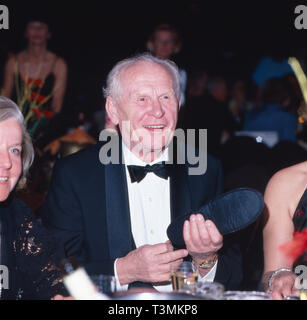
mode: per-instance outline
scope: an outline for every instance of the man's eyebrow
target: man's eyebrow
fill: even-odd
[[[18,146],[22,146],[22,142],[17,142],[19,143],[14,143],[10,145],[13,147]]]
[[[149,93],[148,91],[144,90],[140,90],[138,91],[137,91],[130,93],[130,96],[135,97],[148,95]],[[164,91],[162,90],[160,91],[162,92],[157,95],[161,96],[167,94],[175,94],[175,91],[171,88]]]
[[[142,92],[142,90],[138,90],[138,91],[133,92],[129,95],[135,97],[147,95],[149,94],[148,91],[143,90]]]
[[[159,95],[171,94],[174,94],[175,93],[173,89],[169,89],[169,90],[163,92]]]

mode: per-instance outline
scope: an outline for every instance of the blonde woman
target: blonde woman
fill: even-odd
[[[0,293],[1,299],[48,299],[59,293],[64,293],[59,274],[55,268],[56,254],[56,242],[39,223],[27,206],[14,196],[14,190],[25,186],[27,174],[33,160],[34,153],[31,140],[23,124],[24,119],[17,105],[10,99],[0,96],[0,219],[1,237],[0,264],[6,268],[2,275],[3,283],[0,287]]]

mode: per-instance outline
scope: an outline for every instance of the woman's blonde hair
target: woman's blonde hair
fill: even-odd
[[[25,186],[29,170],[34,160],[34,150],[31,138],[28,133],[25,127],[24,122],[24,118],[18,106],[11,100],[3,96],[0,96],[0,123],[10,118],[14,119],[19,123],[22,130],[23,135],[22,150],[22,174],[18,182],[17,188],[21,189]]]

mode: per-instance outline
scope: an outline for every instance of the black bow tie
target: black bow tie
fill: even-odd
[[[168,171],[166,167],[165,162],[161,162],[163,163],[159,163],[152,165],[141,166],[133,165],[129,165],[127,166],[128,168],[131,180],[132,183],[136,182],[140,182],[146,175],[147,173],[152,172],[156,174],[158,176],[164,179],[167,179],[169,175]]]

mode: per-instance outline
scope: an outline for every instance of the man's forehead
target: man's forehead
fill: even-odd
[[[139,76],[146,75],[151,75],[155,76],[159,75],[163,76],[166,75],[170,77],[171,78],[172,76],[170,72],[167,68],[162,65],[155,62],[149,61],[138,61],[132,64],[133,65],[128,66],[122,70],[122,76],[141,75]]]
[[[168,69],[159,64],[152,62],[145,62],[141,61],[129,66],[122,71],[121,78],[121,82],[123,87],[133,87],[136,85],[145,87],[147,83],[151,83],[158,86],[162,86],[169,87],[169,89],[172,89],[174,84],[172,76]]]

